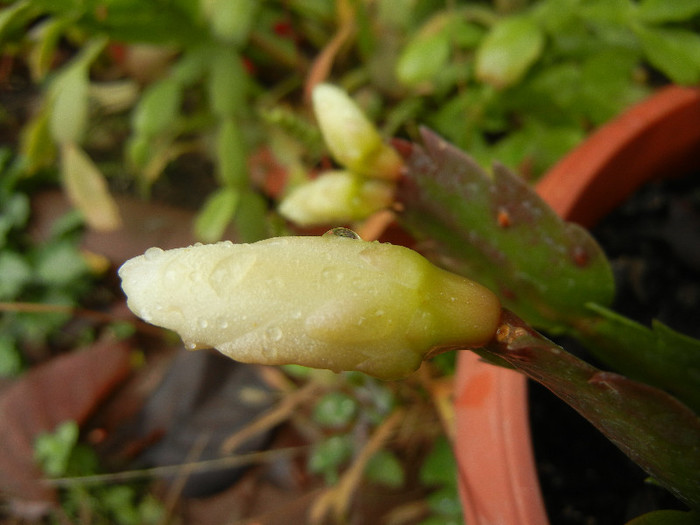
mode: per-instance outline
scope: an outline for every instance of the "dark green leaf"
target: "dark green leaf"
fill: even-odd
[[[405,207],[399,218],[422,244],[420,248],[444,267],[478,281],[495,291],[506,305],[535,325],[561,329],[571,322],[590,315],[585,303],[609,304],[613,296],[614,286],[611,269],[601,249],[589,234],[579,226],[562,221],[542,200],[527,183],[498,165],[492,179],[465,154],[444,141],[430,131],[423,130],[424,146],[412,145],[406,156],[405,177],[396,197]]]
[[[5,301],[15,299],[32,277],[32,271],[30,266],[23,257],[13,251],[7,250],[3,250],[0,254],[0,300]]]
[[[588,305],[597,315],[584,321],[578,328],[579,338],[584,341],[594,354],[609,366],[632,378],[667,390],[700,414],[700,341],[679,333],[658,322],[654,322],[651,329],[597,305]]]
[[[308,461],[308,468],[310,472],[323,475],[327,484],[334,484],[338,478],[338,470],[345,462],[349,460],[354,449],[352,437],[350,434],[330,436],[327,440],[315,444]]]
[[[680,29],[670,29],[644,28],[640,27],[635,31],[640,41],[646,58],[653,66],[666,75],[675,83],[691,85],[700,81],[700,35],[696,32]]]

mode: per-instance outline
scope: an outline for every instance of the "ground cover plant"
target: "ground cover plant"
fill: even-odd
[[[0,11],[0,36],[3,48],[3,141],[8,147],[3,175],[3,281],[3,361],[6,374],[19,374],[52,356],[123,331],[125,314],[105,306],[118,299],[113,270],[105,270],[105,260],[76,247],[80,216],[90,230],[122,231],[129,219],[120,205],[124,192],[187,205],[197,213],[180,227],[206,243],[231,235],[240,243],[299,232],[293,221],[305,225],[354,226],[365,238],[386,216],[375,211],[402,205],[398,220],[417,240],[431,243],[432,259],[499,292],[504,305],[535,327],[582,338],[605,367],[669,392],[696,411],[698,389],[692,378],[698,343],[658,324],[652,329],[629,322],[608,309],[613,287],[605,261],[578,229],[563,225],[546,212],[537,229],[521,225],[524,212],[508,199],[494,202],[479,197],[493,189],[519,199],[526,194],[522,180],[533,180],[594,128],[666,81],[690,84],[698,81],[697,3],[644,1],[494,2],[233,2],[231,11],[217,2],[46,2],[29,0],[10,3]],[[317,499],[314,517],[352,514],[350,503],[365,479],[392,489],[418,487],[412,498],[395,505],[409,519],[459,520],[453,477],[440,475],[450,463],[441,435],[451,437],[444,384],[449,384],[452,357],[440,355],[404,385],[386,384],[353,372],[330,378],[323,373],[289,366],[272,382],[296,400],[260,425],[265,429],[287,420],[309,444],[307,469],[333,485]],[[327,78],[341,86],[380,129],[370,150],[382,149],[393,167],[377,178],[373,164],[340,157],[330,141],[322,141],[323,113],[312,114],[311,88]],[[77,211],[58,223],[50,240],[25,237],[30,204],[39,188],[59,184]],[[557,265],[543,264],[551,253],[523,251],[513,238],[538,240],[534,230],[547,232],[586,261],[584,272],[568,259]],[[164,514],[151,509],[149,499],[132,499],[133,510],[116,519],[108,505],[82,508],[82,516],[104,514],[116,520],[176,517],[175,506],[167,496]],[[495,159],[520,172],[519,179],[498,168],[492,181],[481,172]],[[664,483],[693,504],[692,490],[664,477]],[[506,253],[510,262],[493,273],[493,250]],[[538,337],[514,321],[507,321],[521,337]],[[64,498],[66,516],[76,521],[79,511]],[[677,414],[674,424],[694,426],[693,419]],[[677,467],[663,465],[652,472],[660,478]],[[603,376],[605,385],[624,388],[615,376]],[[660,346],[669,352],[661,364],[654,359]],[[153,355],[146,350],[144,370],[153,369]],[[660,397],[637,397],[648,409]],[[76,324],[89,329],[66,341]],[[148,329],[136,323],[140,346]],[[114,483],[114,478],[97,476],[91,483]],[[55,420],[42,426],[43,433],[58,428]],[[333,198],[314,200],[315,189]],[[459,150],[467,150],[478,163],[467,160]],[[101,441],[87,431],[82,440]],[[426,416],[433,426],[414,423]],[[98,288],[86,289],[101,274]],[[389,146],[386,137],[403,137]],[[419,130],[425,124],[438,134]]]

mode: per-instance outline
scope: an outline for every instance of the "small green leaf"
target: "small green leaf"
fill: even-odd
[[[85,153],[73,142],[61,144],[61,170],[62,180],[67,193],[72,202],[83,214],[87,223],[96,230],[109,231],[119,228],[121,224],[121,219],[117,205],[109,192],[108,187],[103,175],[99,169]]]
[[[369,461],[365,470],[365,475],[369,481],[396,489],[404,485],[405,475],[403,467],[397,456],[388,450],[384,449],[377,452]]]
[[[250,86],[250,81],[239,54],[231,49],[222,47],[215,50],[210,60],[210,73],[207,85],[212,111],[219,116],[229,118],[246,111],[246,101]]]
[[[196,218],[194,227],[196,237],[202,241],[208,243],[215,242],[221,239],[227,227],[233,218],[239,201],[240,195],[237,190],[230,188],[221,188],[211,195]]]
[[[349,434],[332,436],[326,440],[318,443],[314,446],[308,461],[308,468],[310,472],[323,475],[327,484],[332,485],[338,480],[338,471],[341,466],[350,459],[354,450],[352,438]]]
[[[144,92],[139,103],[135,108],[132,118],[132,126],[137,134],[146,137],[153,137],[164,132],[171,130],[179,115],[182,101],[182,85],[172,77],[167,77],[150,85]]]
[[[26,124],[22,130],[20,138],[20,152],[26,163],[25,169],[28,174],[33,174],[41,168],[52,165],[54,163],[56,155],[56,148],[50,131],[51,111],[46,107],[41,110]]]
[[[78,441],[79,429],[76,421],[67,421],[58,425],[52,433],[45,433],[41,434],[36,438],[35,445],[35,458],[42,466],[46,474],[53,477],[65,475],[68,469],[70,457]]]
[[[50,121],[50,128],[53,139],[60,143],[72,142],[77,143],[81,142],[86,132],[88,115],[88,72],[86,67],[81,64],[76,64],[62,72],[52,85],[52,111]]]
[[[233,187],[240,188],[244,185],[247,180],[247,151],[245,142],[240,130],[239,124],[233,118],[227,118],[220,125],[216,138],[216,154],[217,170],[221,184]]]
[[[424,461],[420,471],[420,478],[422,483],[429,486],[438,485],[456,486],[457,482],[456,467],[456,463],[452,449],[448,441],[443,437],[434,443],[433,448]]]
[[[430,20],[426,25],[415,37],[411,39],[403,49],[396,65],[396,75],[399,81],[408,86],[415,86],[422,83],[433,81],[435,77],[446,65],[450,55],[450,35],[448,19],[438,14],[439,18]]]
[[[694,16],[700,13],[700,0],[673,0],[672,2],[667,0],[642,0],[639,5],[638,14],[641,19],[647,22],[655,23],[676,22],[688,21]]]
[[[253,25],[259,4],[256,0],[207,0],[202,2],[210,24],[213,34],[225,41],[238,46],[244,44]]]
[[[30,266],[23,257],[13,251],[7,250],[3,250],[0,254],[0,300],[5,301],[15,299],[32,277],[32,271]]]
[[[666,75],[674,82],[680,84],[691,85],[700,81],[700,35],[695,32],[681,29],[666,29],[637,27],[636,33],[641,43],[646,58],[653,66]]]
[[[60,241],[46,245],[37,255],[37,264],[36,268],[37,276],[45,285],[61,287],[68,285],[86,276],[88,272],[88,268],[84,259],[73,243],[69,241]]]
[[[22,357],[14,338],[6,334],[0,334],[0,377],[4,378],[14,376],[20,373],[23,367]]]
[[[51,113],[50,122],[51,135],[58,143],[80,142],[87,130],[87,126],[89,103],[88,97],[89,85],[88,71],[90,66],[105,46],[107,40],[100,38],[92,41],[85,45],[77,57],[60,71],[50,86]]]
[[[342,428],[349,424],[355,416],[358,408],[357,403],[351,396],[340,392],[332,392],[322,397],[316,405],[313,412],[313,419],[318,423],[323,426],[331,428]]]
[[[539,57],[544,47],[545,39],[543,31],[531,18],[523,16],[515,16],[503,19],[493,26],[477,50],[476,61],[476,74],[478,79],[500,89],[510,86],[518,82],[525,74],[530,67]]]

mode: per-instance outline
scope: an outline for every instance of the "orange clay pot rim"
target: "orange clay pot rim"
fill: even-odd
[[[659,91],[598,130],[548,172],[537,185],[537,192],[563,217],[590,227],[642,184],[652,178],[700,168],[700,125],[700,89],[671,86]],[[541,525],[548,523],[537,475],[529,428],[526,379],[524,375],[482,362],[473,352],[460,352],[455,387],[456,434],[455,453],[458,466],[460,493],[466,523],[470,525],[504,524]]]

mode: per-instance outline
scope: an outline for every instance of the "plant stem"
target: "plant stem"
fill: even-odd
[[[570,354],[537,332],[510,311],[504,310],[496,336],[483,348],[487,353],[498,357],[549,389],[587,419],[630,458],[680,499],[695,509],[700,508],[700,418],[683,404],[663,391],[614,373],[602,371]]]

